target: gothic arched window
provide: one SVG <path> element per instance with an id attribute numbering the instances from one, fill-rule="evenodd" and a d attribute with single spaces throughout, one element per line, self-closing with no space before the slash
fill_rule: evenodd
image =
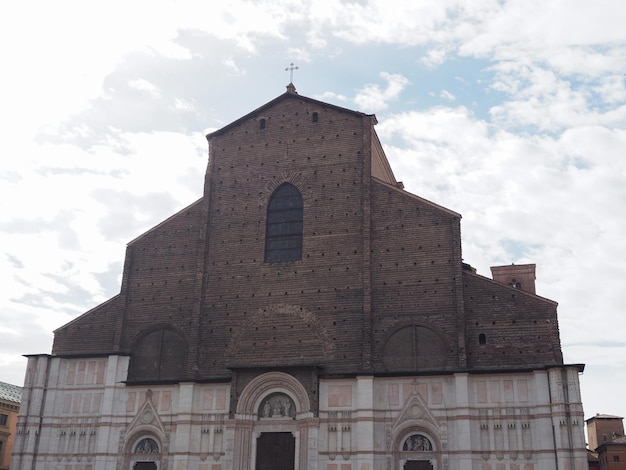
<path id="1" fill-rule="evenodd" d="M 284 262 L 302 260 L 303 212 L 303 199 L 297 188 L 286 182 L 276 189 L 270 198 L 267 211 L 265 250 L 265 262 Z"/>

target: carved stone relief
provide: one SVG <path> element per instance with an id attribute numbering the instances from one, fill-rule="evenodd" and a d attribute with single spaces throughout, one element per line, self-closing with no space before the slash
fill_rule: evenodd
<path id="1" fill-rule="evenodd" d="M 295 406 L 293 400 L 287 395 L 283 393 L 273 393 L 264 399 L 257 412 L 258 419 L 294 419 L 295 415 Z"/>

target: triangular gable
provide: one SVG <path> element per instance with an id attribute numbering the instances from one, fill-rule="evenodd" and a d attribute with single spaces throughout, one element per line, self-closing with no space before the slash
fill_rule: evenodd
<path id="1" fill-rule="evenodd" d="M 413 391 L 406 400 L 402 409 L 396 418 L 392 426 L 392 430 L 394 434 L 401 429 L 405 428 L 408 426 L 413 426 L 418 423 L 422 425 L 429 423 L 434 429 L 439 429 L 439 422 L 430 410 L 421 395 L 417 391 Z"/>
<path id="2" fill-rule="evenodd" d="M 132 436 L 137 431 L 151 431 L 162 438 L 166 435 L 165 427 L 152 400 L 153 392 L 149 388 L 146 392 L 144 402 L 142 406 L 140 406 L 137 413 L 127 428 L 126 436 Z"/>
<path id="3" fill-rule="evenodd" d="M 331 109 L 342 112 L 350 113 L 357 116 L 374 116 L 352 110 L 297 94 L 294 88 L 288 87 L 288 91 L 282 94 L 258 108 L 221 128 L 206 135 L 207 140 L 225 133 L 232 128 L 244 122 L 274 106 L 280 102 L 289 99 L 295 99 L 299 100 Z"/>
<path id="4" fill-rule="evenodd" d="M 433 440 L 431 443 L 435 449 L 446 449 L 448 444 L 447 427 L 446 423 L 440 423 L 428 407 L 426 402 L 417 390 L 414 390 L 407 398 L 400 412 L 397 416 L 389 430 L 390 437 L 388 447 L 392 449 L 398 449 L 402 444 L 403 439 L 413 432 L 418 432 L 426 434 Z"/>

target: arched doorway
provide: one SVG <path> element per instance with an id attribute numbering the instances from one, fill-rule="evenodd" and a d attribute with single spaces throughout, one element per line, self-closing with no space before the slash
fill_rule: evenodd
<path id="1" fill-rule="evenodd" d="M 434 439 L 432 434 L 427 432 L 423 429 L 413 427 L 406 430 L 398 436 L 399 438 L 396 442 L 398 470 L 440 470 L 443 468 L 441 460 L 441 454 L 438 450 L 438 442 Z"/>
<path id="2" fill-rule="evenodd" d="M 275 371 L 258 375 L 245 386 L 237 403 L 235 424 L 233 470 L 308 470 L 309 439 L 315 439 L 316 427 L 311 426 L 310 420 L 314 419 L 306 389 L 298 379 L 288 373 Z"/>
<path id="3" fill-rule="evenodd" d="M 161 457 L 161 448 L 159 443 L 153 438 L 144 435 L 135 441 L 131 448 L 132 452 L 130 458 L 130 466 L 125 468 L 129 468 L 132 470 L 159 470 Z"/>

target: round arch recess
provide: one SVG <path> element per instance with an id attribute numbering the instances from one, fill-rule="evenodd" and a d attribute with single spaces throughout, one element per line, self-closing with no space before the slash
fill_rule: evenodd
<path id="1" fill-rule="evenodd" d="M 255 378 L 245 387 L 237 404 L 237 413 L 255 416 L 263 399 L 270 394 L 276 392 L 281 392 L 286 394 L 294 401 L 296 417 L 310 411 L 310 401 L 305 389 L 302 385 L 295 377 L 283 372 L 270 372 L 261 375 Z"/>
<path id="2" fill-rule="evenodd" d="M 130 469 L 136 469 L 136 464 L 140 464 L 138 468 L 155 468 L 159 470 L 168 464 L 163 459 L 163 436 L 159 436 L 151 427 L 146 426 L 142 426 L 127 437 L 124 454 L 119 456 L 124 460 L 123 468 Z"/>
<path id="3" fill-rule="evenodd" d="M 407 438 L 414 434 L 421 434 L 428 438 L 432 446 L 431 452 L 440 452 L 444 449 L 440 437 L 440 430 L 433 424 L 423 420 L 412 420 L 405 423 L 393 431 L 393 435 L 391 443 L 391 449 L 395 452 L 401 452 L 403 445 Z"/>
<path id="4" fill-rule="evenodd" d="M 408 323 L 395 328 L 386 338 L 381 349 L 381 354 L 384 367 L 389 371 L 396 371 L 420 369 L 439 368 L 447 366 L 448 360 L 447 344 L 444 336 L 432 326 L 415 323 Z"/>
<path id="5" fill-rule="evenodd" d="M 406 462 L 415 460 L 419 461 L 428 460 L 432 466 L 433 470 L 439 470 L 443 468 L 443 457 L 444 451 L 440 436 L 440 431 L 434 424 L 421 420 L 412 420 L 399 427 L 394 430 L 391 446 L 391 450 L 395 463 L 393 468 L 397 470 L 402 470 Z M 428 450 L 424 449 L 404 449 L 404 445 L 408 439 L 416 435 L 420 435 L 424 437 L 429 441 L 430 447 Z"/>

